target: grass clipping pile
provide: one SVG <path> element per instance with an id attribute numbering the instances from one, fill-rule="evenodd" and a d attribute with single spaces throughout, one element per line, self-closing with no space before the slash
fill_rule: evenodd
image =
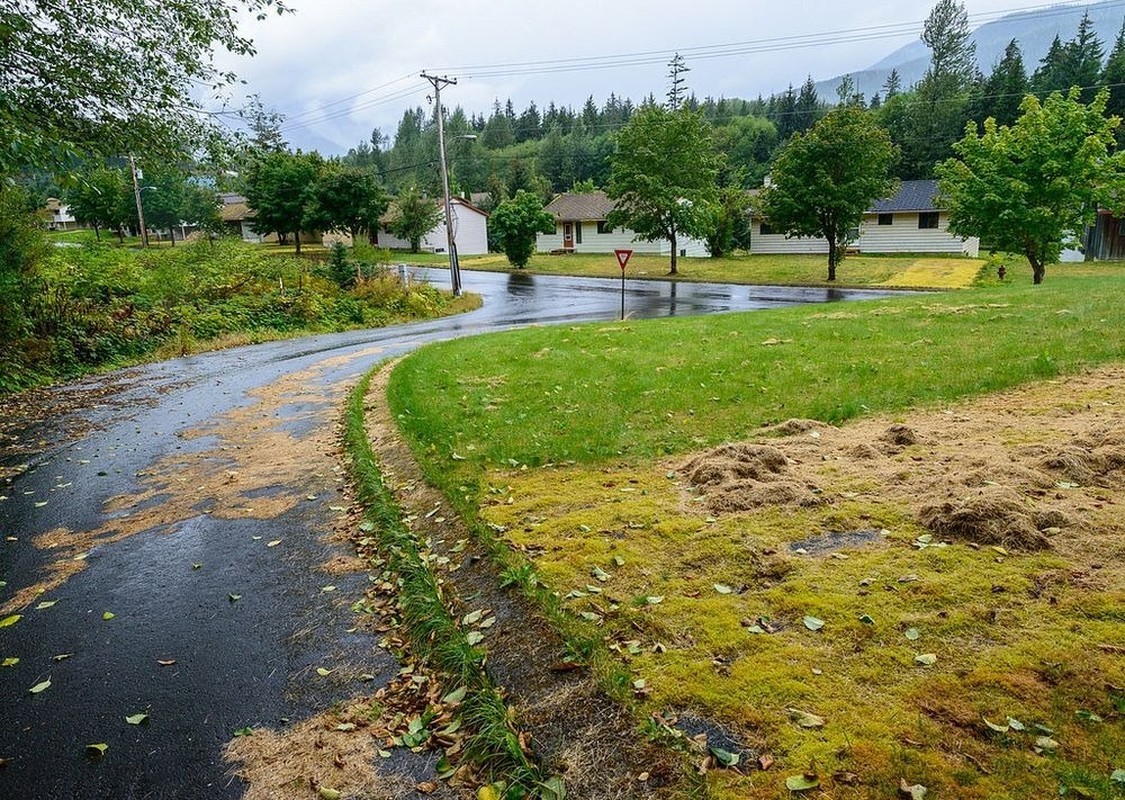
<path id="1" fill-rule="evenodd" d="M 911 509 L 919 524 L 943 538 L 1021 550 L 1046 549 L 1064 531 L 1080 536 L 1088 527 L 1090 514 L 1111 502 L 1096 491 L 1125 489 L 1125 418 L 1121 406 L 1106 398 L 1125 383 L 1125 375 L 1115 371 L 1084 378 L 1077 392 L 1055 406 L 1040 390 L 1027 390 L 1029 405 L 1012 405 L 1003 397 L 980 400 L 958 410 L 910 415 L 910 425 L 875 419 L 838 428 L 807 420 L 791 420 L 764 432 L 775 440 L 724 445 L 694 457 L 681 469 L 692 485 L 705 495 L 708 508 L 715 513 L 748 511 L 769 506 L 816 507 L 839 499 L 821 488 L 820 482 L 830 473 L 833 484 L 859 487 L 847 497 L 870 492 Z"/>

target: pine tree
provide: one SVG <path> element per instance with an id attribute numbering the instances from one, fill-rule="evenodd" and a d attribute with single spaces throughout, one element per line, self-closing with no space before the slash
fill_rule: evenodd
<path id="1" fill-rule="evenodd" d="M 1103 44 L 1099 38 L 1087 10 L 1082 17 L 1075 37 L 1065 45 L 1066 61 L 1066 72 L 1070 85 L 1082 88 L 1081 101 L 1088 104 L 1096 94 L 1096 86 L 1101 71 L 1104 54 Z"/>
<path id="2" fill-rule="evenodd" d="M 1100 77 L 1099 83 L 1108 88 L 1109 94 L 1106 109 L 1106 113 L 1110 115 L 1125 116 L 1125 20 L 1118 34 Z"/>
<path id="3" fill-rule="evenodd" d="M 677 110 L 685 98 L 686 88 L 686 81 L 684 74 L 690 71 L 683 57 L 677 52 L 668 64 L 669 68 L 668 78 L 669 82 L 666 107 L 672 111 Z"/>
<path id="4" fill-rule="evenodd" d="M 1065 85 L 1067 80 L 1066 71 L 1066 53 L 1060 37 L 1056 35 L 1049 48 L 1032 77 L 1030 82 L 1032 91 L 1039 96 L 1043 96 L 1053 91 L 1064 91 L 1070 87 Z"/>
<path id="5" fill-rule="evenodd" d="M 887 101 L 900 93 L 901 89 L 901 77 L 896 68 L 892 68 L 883 85 L 883 91 L 884 97 Z"/>
<path id="6" fill-rule="evenodd" d="M 1003 56 L 987 79 L 981 83 L 979 93 L 970 103 L 970 117 L 979 123 L 990 117 L 994 118 L 999 125 L 1012 125 L 1020 115 L 1020 104 L 1031 87 L 1023 63 L 1022 54 L 1017 41 L 1013 38 L 1007 46 Z"/>
<path id="7" fill-rule="evenodd" d="M 808 75 L 797 96 L 795 106 L 794 130 L 803 132 L 811 128 L 816 122 L 820 115 L 820 101 L 811 75 Z"/>

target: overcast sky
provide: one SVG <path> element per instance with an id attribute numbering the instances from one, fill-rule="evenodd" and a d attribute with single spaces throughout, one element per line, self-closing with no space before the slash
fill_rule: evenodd
<path id="1" fill-rule="evenodd" d="M 675 50 L 683 53 L 691 70 L 686 76 L 688 88 L 699 96 L 757 98 L 801 83 L 810 73 L 816 81 L 866 68 L 900 46 L 917 39 L 934 0 L 874 0 L 846 4 L 836 0 L 693 0 L 649 0 L 625 3 L 599 0 L 548 3 L 537 0 L 410 0 L 391 3 L 362 0 L 287 0 L 296 13 L 245 24 L 243 31 L 255 41 L 257 56 L 243 61 L 220 55 L 220 65 L 233 68 L 247 83 L 243 90 L 258 94 L 265 106 L 285 115 L 284 135 L 291 146 L 336 155 L 368 138 L 374 126 L 391 136 L 406 109 L 426 103 L 432 87 L 418 76 L 424 70 L 458 77 L 458 84 L 442 91 L 446 107 L 462 106 L 467 113 L 488 112 L 495 98 L 512 100 L 519 114 L 532 99 L 542 108 L 549 101 L 580 108 L 589 94 L 601 105 L 610 92 L 639 100 L 651 92 L 661 99 L 667 90 L 667 62 Z M 995 19 L 1002 12 L 1042 8 L 1043 0 L 965 0 L 973 27 Z M 574 59 L 591 59 L 596 68 Z"/>

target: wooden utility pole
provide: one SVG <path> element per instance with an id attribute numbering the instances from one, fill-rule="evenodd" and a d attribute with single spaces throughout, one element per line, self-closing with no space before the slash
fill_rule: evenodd
<path id="1" fill-rule="evenodd" d="M 141 243 L 143 248 L 148 247 L 148 234 L 143 214 L 143 206 L 141 196 L 141 190 L 138 179 L 138 173 L 135 162 L 134 156 L 130 154 L 129 159 L 130 163 L 132 180 L 141 238 Z"/>
<path id="2" fill-rule="evenodd" d="M 456 85 L 457 81 L 443 76 L 432 76 L 422 72 L 421 77 L 431 83 L 434 88 L 435 111 L 439 141 L 440 165 L 444 199 L 444 208 L 452 290 L 454 297 L 461 296 L 461 282 L 453 226 L 453 219 L 446 156 L 443 120 L 444 115 L 440 98 L 440 87 L 447 85 Z"/>

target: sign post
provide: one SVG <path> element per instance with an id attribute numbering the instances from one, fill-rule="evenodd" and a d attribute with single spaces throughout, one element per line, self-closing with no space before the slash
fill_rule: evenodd
<path id="1" fill-rule="evenodd" d="M 633 252 L 631 249 L 616 249 L 614 252 L 621 270 L 621 320 L 625 320 L 625 274 L 626 266 Z"/>

